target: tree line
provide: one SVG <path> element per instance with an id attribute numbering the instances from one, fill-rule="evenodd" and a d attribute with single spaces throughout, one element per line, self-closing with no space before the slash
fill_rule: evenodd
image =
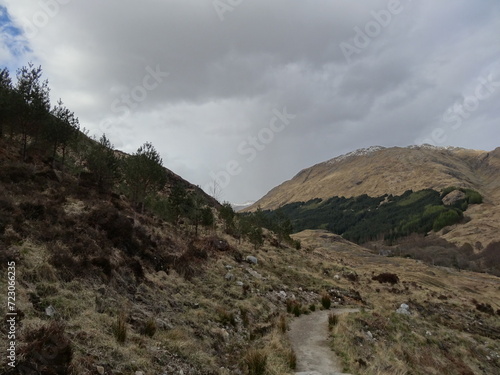
<path id="1" fill-rule="evenodd" d="M 58 99 L 56 106 L 51 106 L 49 81 L 43 78 L 42 67 L 31 63 L 17 70 L 14 80 L 7 68 L 0 69 L 0 137 L 18 145 L 20 158 L 24 162 L 31 162 L 34 156 L 40 158 L 45 162 L 50 161 L 52 168 L 61 170 L 63 180 L 66 173 L 76 176 L 81 184 L 94 187 L 102 194 L 114 192 L 126 195 L 140 211 L 148 210 L 157 216 L 175 225 L 189 223 L 197 236 L 199 227 L 216 228 L 216 211 L 223 226 L 225 232 L 239 239 L 246 238 L 257 248 L 263 245 L 266 229 L 275 233 L 275 245 L 280 246 L 285 242 L 293 245 L 298 248 L 300 244 L 291 240 L 292 227 L 291 222 L 282 210 L 268 216 L 260 209 L 253 213 L 243 214 L 236 214 L 230 203 L 225 202 L 216 209 L 201 192 L 174 179 L 170 179 L 160 155 L 151 142 L 145 142 L 131 156 L 118 152 L 106 134 L 102 134 L 99 138 L 88 136 L 88 131 L 80 126 L 79 118 Z"/>
<path id="2" fill-rule="evenodd" d="M 290 224 L 296 232 L 308 229 L 324 229 L 340 235 L 353 242 L 360 243 L 382 239 L 390 242 L 413 233 L 427 233 L 431 231 L 438 231 L 447 226 L 461 222 L 464 218 L 464 212 L 470 204 L 480 204 L 483 198 L 479 193 L 471 189 L 466 189 L 451 187 L 439 192 L 429 189 L 414 192 L 409 190 L 399 196 L 385 195 L 378 197 L 371 197 L 365 194 L 360 196 L 350 198 L 340 197 L 333 197 L 325 200 L 317 198 L 306 202 L 296 202 L 285 205 L 277 211 L 266 210 L 261 214 L 266 218 L 271 218 L 279 214 L 290 218 Z M 464 193 L 464 197 L 447 206 L 443 203 L 442 198 L 454 190 L 459 190 Z"/>
<path id="3" fill-rule="evenodd" d="M 125 194 L 142 212 L 147 207 L 177 225 L 184 217 L 193 225 L 197 234 L 199 225 L 210 226 L 214 224 L 214 216 L 208 200 L 196 191 L 190 191 L 179 182 L 173 181 L 170 187 L 165 186 L 169 182 L 168 171 L 164 168 L 162 158 L 151 142 L 144 142 L 132 156 L 117 152 L 108 137 L 103 133 L 99 139 L 87 137 L 88 131 L 81 128 L 78 117 L 59 100 L 55 106 L 51 106 L 49 82 L 43 76 L 42 67 L 31 63 L 17 70 L 14 80 L 7 68 L 0 69 L 0 137 L 19 146 L 19 155 L 22 162 L 31 162 L 34 156 L 39 157 L 45 162 L 50 161 L 53 168 L 61 170 L 63 178 L 65 173 L 70 173 L 78 177 L 80 181 L 95 187 L 102 193 L 116 192 Z"/>

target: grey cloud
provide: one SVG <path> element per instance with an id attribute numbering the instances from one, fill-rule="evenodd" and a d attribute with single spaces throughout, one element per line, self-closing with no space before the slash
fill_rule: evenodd
<path id="1" fill-rule="evenodd" d="M 166 165 L 192 182 L 203 186 L 232 159 L 238 162 L 243 172 L 233 178 L 223 193 L 224 200 L 241 201 L 256 199 L 303 168 L 357 148 L 373 145 L 407 145 L 428 137 L 434 129 L 450 126 L 442 121 L 445 111 L 470 94 L 480 77 L 493 73 L 500 77 L 500 47 L 497 40 L 500 30 L 500 3 L 490 0 L 474 3 L 463 0 L 430 1 L 401 1 L 402 12 L 392 16 L 389 24 L 348 62 L 340 46 L 344 42 L 353 44 L 356 26 L 362 30 L 374 19 L 373 13 L 388 9 L 389 0 L 354 2 L 342 0 L 265 1 L 261 0 L 243 1 L 220 20 L 211 1 L 183 0 L 133 2 L 113 0 L 98 2 L 69 1 L 29 43 L 33 51 L 25 57 L 41 63 L 51 83 L 54 99 L 61 97 L 93 133 L 107 132 L 116 146 L 132 153 L 144 141 L 151 140 L 162 154 Z M 484 100 L 459 130 L 447 132 L 448 141 L 456 145 L 474 148 L 491 148 L 494 139 L 499 139 L 498 129 L 492 125 L 499 115 L 497 105 L 500 89 L 488 100 Z M 239 145 L 269 126 L 274 109 L 284 109 L 298 116 L 249 162 L 238 150 Z M 126 113 L 112 109 L 122 103 L 122 98 L 143 83 L 150 67 L 170 74 Z M 16 20 L 33 13 L 39 5 L 17 0 L 6 0 L 7 7 Z"/>

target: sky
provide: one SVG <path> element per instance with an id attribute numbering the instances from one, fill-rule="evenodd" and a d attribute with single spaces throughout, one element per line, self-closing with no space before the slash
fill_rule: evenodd
<path id="1" fill-rule="evenodd" d="M 490 150 L 500 146 L 500 2 L 496 0 L 469 1 L 465 0 L 370 0 L 364 1 L 330 0 L 145 0 L 140 2 L 125 0 L 0 0 L 0 66 L 8 67 L 14 77 L 16 69 L 31 61 L 42 68 L 50 84 L 53 104 L 59 99 L 79 117 L 81 125 L 98 138 L 105 132 L 116 148 L 132 154 L 146 141 L 152 142 L 161 155 L 165 166 L 189 181 L 217 195 L 218 200 L 238 203 L 257 200 L 273 188 L 305 168 L 356 149 L 376 145 L 388 147 L 427 143 L 435 145 Z"/>

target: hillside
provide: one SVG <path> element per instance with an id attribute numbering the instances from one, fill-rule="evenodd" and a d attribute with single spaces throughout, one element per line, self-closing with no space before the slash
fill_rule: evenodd
<path id="1" fill-rule="evenodd" d="M 484 245 L 498 239 L 498 233 L 500 229 L 500 211 L 497 207 L 500 203 L 500 148 L 490 152 L 453 148 L 442 148 L 425 145 L 402 148 L 398 147 L 389 148 L 375 147 L 363 149 L 338 157 L 303 170 L 290 180 L 273 189 L 246 211 L 251 211 L 259 207 L 263 209 L 275 209 L 288 203 L 308 201 L 315 198 L 328 199 L 334 197 L 355 197 L 365 194 L 371 197 L 379 197 L 387 194 L 400 195 L 409 190 L 433 189 L 438 191 L 450 186 L 477 189 L 484 197 L 484 204 L 469 209 L 466 214 L 471 220 L 464 224 L 451 228 L 443 237 L 451 241 L 462 244 L 466 242 L 473 244 L 479 241 Z"/>
<path id="2" fill-rule="evenodd" d="M 319 231 L 305 231 L 293 236 L 302 242 L 302 250 L 278 243 L 273 233 L 264 230 L 262 241 L 256 244 L 239 235 L 229 235 L 219 207 L 215 207 L 215 225 L 201 226 L 196 232 L 192 216 L 176 222 L 162 219 L 148 207 L 143 211 L 125 196 L 112 191 L 101 191 L 94 185 L 67 170 L 61 180 L 61 172 L 34 155 L 29 163 L 19 161 L 16 141 L 0 140 L 0 149 L 5 157 L 0 160 L 0 267 L 6 276 L 9 265 L 15 264 L 16 361 L 14 369 L 4 357 L 2 372 L 8 374 L 143 374 L 225 375 L 240 374 L 282 375 L 292 373 L 297 360 L 286 333 L 294 317 L 317 309 L 343 306 L 363 308 L 360 313 L 341 319 L 333 331 L 333 343 L 347 372 L 365 374 L 390 374 L 410 368 L 416 374 L 429 374 L 428 363 L 436 364 L 435 369 L 467 374 L 482 370 L 494 374 L 500 367 L 498 277 L 433 267 L 411 260 L 381 257 L 337 236 Z M 395 285 L 378 285 L 371 277 L 388 270 L 397 273 L 399 280 Z M 400 303 L 409 303 L 412 316 L 400 316 L 395 312 Z M 2 338 L 13 331 L 2 324 Z M 0 279 L 0 289 L 7 290 L 6 277 Z M 379 345 L 365 338 L 368 329 Z M 0 313 L 7 314 L 8 303 L 2 303 Z M 419 353 L 425 349 L 428 354 L 424 361 Z M 415 333 L 415 339 L 409 339 L 410 326 Z M 403 360 L 393 361 L 402 354 L 406 353 Z M 454 320 L 440 318 L 450 315 Z"/>

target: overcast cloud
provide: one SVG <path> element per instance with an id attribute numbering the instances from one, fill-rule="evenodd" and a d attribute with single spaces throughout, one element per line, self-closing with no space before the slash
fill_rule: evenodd
<path id="1" fill-rule="evenodd" d="M 423 1 L 397 0 L 348 1 L 344 0 L 165 0 L 147 0 L 140 2 L 125 0 L 0 0 L 0 65 L 9 67 L 11 72 L 30 61 L 41 64 L 50 83 L 52 100 L 62 99 L 91 133 L 99 136 L 105 131 L 117 148 L 132 153 L 145 141 L 151 141 L 162 154 L 165 166 L 195 184 L 205 187 L 217 175 L 223 188 L 220 199 L 235 202 L 258 199 L 273 187 L 296 174 L 301 169 L 355 149 L 372 145 L 405 146 L 423 142 L 489 150 L 499 147 L 500 131 L 500 3 L 496 0 L 469 1 L 463 0 Z"/>

